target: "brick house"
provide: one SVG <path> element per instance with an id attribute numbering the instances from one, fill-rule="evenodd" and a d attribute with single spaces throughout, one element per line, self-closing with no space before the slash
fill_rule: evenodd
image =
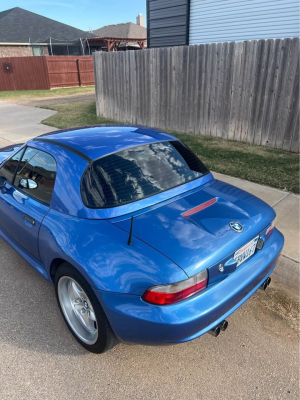
<path id="1" fill-rule="evenodd" d="M 81 55 L 85 53 L 84 39 L 94 37 L 94 35 L 62 23 L 53 20 L 18 7 L 16 7 L 0 12 L 0 57 L 21 57 L 47 55 Z"/>

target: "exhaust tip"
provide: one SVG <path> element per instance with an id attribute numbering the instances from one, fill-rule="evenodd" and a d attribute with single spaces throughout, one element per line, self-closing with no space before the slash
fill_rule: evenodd
<path id="1" fill-rule="evenodd" d="M 260 286 L 260 289 L 265 291 L 266 290 L 268 285 L 267 280 Z"/>
<path id="2" fill-rule="evenodd" d="M 209 331 L 207 332 L 210 334 L 215 337 L 218 337 L 221 331 L 220 327 L 218 326 L 215 327 Z"/>
<path id="3" fill-rule="evenodd" d="M 225 331 L 228 327 L 228 322 L 229 321 L 226 320 L 222 321 L 219 325 L 221 331 Z"/>
<path id="4" fill-rule="evenodd" d="M 271 282 L 271 277 L 268 277 L 263 283 L 260 287 L 260 289 L 264 290 L 265 291 L 270 284 Z"/>

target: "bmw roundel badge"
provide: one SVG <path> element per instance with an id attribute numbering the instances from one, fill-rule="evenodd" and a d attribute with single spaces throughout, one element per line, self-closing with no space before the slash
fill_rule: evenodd
<path id="1" fill-rule="evenodd" d="M 236 222 L 231 222 L 230 225 L 231 228 L 235 231 L 240 233 L 243 232 L 243 227 L 240 223 Z"/>

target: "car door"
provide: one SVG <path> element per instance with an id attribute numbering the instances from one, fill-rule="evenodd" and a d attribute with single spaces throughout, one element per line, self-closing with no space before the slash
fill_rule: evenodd
<path id="1" fill-rule="evenodd" d="M 25 249 L 30 255 L 39 260 L 38 237 L 40 226 L 49 209 L 56 176 L 56 161 L 51 155 L 41 150 L 30 147 L 26 147 L 17 153 L 1 166 L 0 171 L 0 177 L 6 178 L 6 185 L 1 189 L 0 196 L 0 227 L 21 249 Z"/>

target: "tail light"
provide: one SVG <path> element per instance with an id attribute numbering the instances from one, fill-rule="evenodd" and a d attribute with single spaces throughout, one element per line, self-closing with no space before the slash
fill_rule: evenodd
<path id="1" fill-rule="evenodd" d="M 171 284 L 167 285 L 161 285 L 152 287 L 146 290 L 143 296 L 143 300 L 149 303 L 159 305 L 166 305 L 175 303 L 183 300 L 198 293 L 203 290 L 207 287 L 208 275 L 207 269 L 201 272 L 186 280 Z"/>
<path id="2" fill-rule="evenodd" d="M 273 232 L 274 228 L 275 228 L 276 218 L 272 221 L 272 222 L 270 226 L 268 228 L 266 232 L 266 240 L 270 237 Z"/>

